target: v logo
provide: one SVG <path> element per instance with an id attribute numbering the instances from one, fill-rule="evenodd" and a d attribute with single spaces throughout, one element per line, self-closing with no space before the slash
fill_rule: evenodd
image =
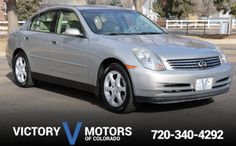
<path id="1" fill-rule="evenodd" d="M 83 122 L 77 122 L 73 135 L 72 135 L 70 130 L 69 127 L 68 122 L 63 122 L 62 125 L 63 123 L 64 130 L 68 140 L 70 144 L 71 145 L 75 145 L 77 139 L 79 134 L 82 123 Z"/>

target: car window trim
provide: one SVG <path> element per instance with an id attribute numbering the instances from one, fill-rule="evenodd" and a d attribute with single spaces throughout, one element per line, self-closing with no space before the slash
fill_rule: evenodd
<path id="1" fill-rule="evenodd" d="M 60 12 L 59 12 L 57 20 L 54 31 L 53 33 L 57 35 L 68 36 L 72 37 L 87 38 L 87 34 L 86 29 L 85 31 L 82 21 L 81 23 L 81 19 L 78 15 L 75 10 L 68 8 L 60 8 Z M 60 34 L 56 33 L 57 28 L 58 26 L 59 20 L 61 13 L 63 10 L 68 11 L 70 11 L 74 13 L 78 19 L 81 25 L 83 32 L 84 36 L 82 37 L 83 36 L 79 37 L 81 36 L 76 36 L 64 34 Z"/>
<path id="2" fill-rule="evenodd" d="M 36 19 L 38 19 L 39 14 L 37 14 L 31 18 L 30 21 L 30 22 L 27 28 L 28 31 L 33 31 L 31 30 L 32 22 Z"/>
<path id="3" fill-rule="evenodd" d="M 49 31 L 51 32 L 45 32 L 33 30 L 30 30 L 32 23 L 33 20 L 37 17 L 38 20 L 39 16 L 50 11 L 58 11 L 61 9 L 50 9 L 48 10 L 47 10 L 37 14 L 35 16 L 34 15 L 30 21 L 30 23 L 28 27 L 27 31 L 36 32 L 49 34 L 53 34 L 55 33 L 51 30 Z M 58 13 L 56 13 L 54 17 L 58 17 Z M 53 24 L 51 29 L 54 27 L 54 24 Z"/>
<path id="4" fill-rule="evenodd" d="M 45 11 L 39 14 L 37 20 L 40 16 L 41 15 L 47 13 L 51 11 L 58 11 L 58 9 L 51 9 L 47 11 Z M 54 24 L 53 23 L 50 29 L 50 32 L 34 31 L 36 32 L 47 33 L 47 34 L 50 33 L 52 34 L 54 32 L 52 31 L 53 29 Z M 54 17 L 57 17 L 58 13 L 56 12 L 53 18 L 54 19 Z M 53 21 L 54 21 L 55 20 L 53 20 Z"/>
<path id="5" fill-rule="evenodd" d="M 150 19 L 148 17 L 141 13 L 137 11 L 137 12 L 146 18 L 151 21 L 152 25 L 153 24 L 160 29 L 163 33 L 164 34 L 168 34 L 164 29 Z M 83 18 L 87 24 L 92 33 L 98 35 L 103 35 L 105 34 L 100 34 L 93 31 L 93 30 L 90 26 L 83 13 L 83 11 L 87 11 L 85 10 L 79 10 L 79 13 L 80 11 Z M 133 10 L 125 10 L 128 11 L 135 11 Z"/>
<path id="6" fill-rule="evenodd" d="M 53 16 L 56 18 L 53 18 L 52 25 L 50 32 L 50 33 L 54 33 L 56 28 L 57 23 L 59 16 L 61 10 L 55 10 L 59 12 L 56 13 L 56 16 Z"/>
<path id="7" fill-rule="evenodd" d="M 83 31 L 84 37 L 79 37 L 82 38 L 87 38 L 88 35 L 87 32 L 84 27 L 83 22 L 82 24 L 81 19 L 76 12 L 76 11 L 70 8 L 58 8 L 54 9 L 50 9 L 46 10 L 34 15 L 30 20 L 30 22 L 26 30 L 27 31 L 42 33 L 50 34 L 61 35 L 65 36 L 76 37 L 76 36 L 69 35 L 63 34 L 58 34 L 55 32 L 57 27 L 58 22 L 60 14 L 62 10 L 68 10 L 74 12 L 76 16 L 80 21 Z M 54 31 L 52 32 L 44 32 L 40 31 L 30 30 L 32 22 L 34 19 L 38 19 L 38 17 L 42 14 L 46 12 L 48 12 L 49 11 L 58 11 L 57 16 L 56 24 L 54 26 Z"/>

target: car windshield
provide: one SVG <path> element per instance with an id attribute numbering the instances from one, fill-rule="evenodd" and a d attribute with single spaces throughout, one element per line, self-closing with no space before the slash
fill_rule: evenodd
<path id="1" fill-rule="evenodd" d="M 87 23 L 90 28 L 93 32 L 97 34 L 108 35 L 122 35 L 147 34 L 161 34 L 165 33 L 164 31 L 150 20 L 141 14 L 135 11 L 131 10 L 104 10 L 97 9 L 93 10 L 82 10 L 80 11 Z"/>

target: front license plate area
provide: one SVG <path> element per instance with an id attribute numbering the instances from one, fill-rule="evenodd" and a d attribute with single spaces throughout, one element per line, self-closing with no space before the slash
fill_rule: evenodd
<path id="1" fill-rule="evenodd" d="M 213 79 L 214 78 L 202 78 L 200 79 L 196 79 L 196 84 L 195 91 L 199 91 L 208 90 L 212 89 Z"/>

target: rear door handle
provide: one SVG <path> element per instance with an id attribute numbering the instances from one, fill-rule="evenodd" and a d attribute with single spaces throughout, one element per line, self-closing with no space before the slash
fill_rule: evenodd
<path id="1" fill-rule="evenodd" d="M 29 37 L 24 37 L 24 40 L 29 40 Z"/>
<path id="2" fill-rule="evenodd" d="M 51 44 L 56 45 L 58 43 L 55 41 L 51 41 Z"/>

